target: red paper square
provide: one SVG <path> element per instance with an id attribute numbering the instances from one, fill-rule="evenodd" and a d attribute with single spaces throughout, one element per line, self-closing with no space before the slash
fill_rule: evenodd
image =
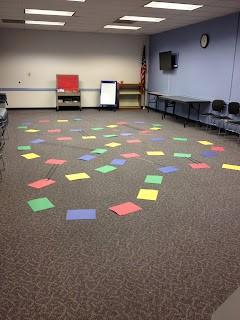
<path id="1" fill-rule="evenodd" d="M 133 140 L 127 140 L 127 143 L 131 144 L 132 142 L 132 144 L 137 143 L 141 143 L 141 140 L 135 139 L 131 139 Z"/>
<path id="2" fill-rule="evenodd" d="M 192 168 L 193 169 L 206 169 L 210 168 L 208 164 L 204 163 L 191 163 L 193 164 L 189 164 Z"/>
<path id="3" fill-rule="evenodd" d="M 110 210 L 121 216 L 126 215 L 130 213 L 133 213 L 142 210 L 142 208 L 138 206 L 131 202 L 125 202 L 127 203 L 120 204 L 109 208 L 109 210 Z"/>
<path id="4" fill-rule="evenodd" d="M 153 132 L 148 130 L 139 131 L 143 134 L 152 134 Z"/>
<path id="5" fill-rule="evenodd" d="M 27 185 L 33 188 L 40 189 L 46 187 L 55 183 L 56 183 L 56 181 L 49 179 L 43 179 L 36 181 L 29 184 Z"/>
<path id="6" fill-rule="evenodd" d="M 122 157 L 127 159 L 130 158 L 138 158 L 141 156 L 139 154 L 135 153 L 127 153 L 125 154 L 121 154 Z"/>
<path id="7" fill-rule="evenodd" d="M 54 159 L 50 159 L 45 162 L 46 164 L 55 165 L 61 165 L 65 163 L 66 161 L 67 160 Z"/>
<path id="8" fill-rule="evenodd" d="M 61 129 L 52 129 L 47 131 L 49 132 L 47 133 L 60 133 L 61 131 Z"/>
<path id="9" fill-rule="evenodd" d="M 60 137 L 56 138 L 56 140 L 61 141 L 68 141 L 72 140 L 72 137 L 68 137 L 66 136 L 64 137 Z"/>
<path id="10" fill-rule="evenodd" d="M 225 151 L 224 147 L 218 146 L 213 146 L 212 145 L 211 150 L 218 152 L 224 152 Z"/>

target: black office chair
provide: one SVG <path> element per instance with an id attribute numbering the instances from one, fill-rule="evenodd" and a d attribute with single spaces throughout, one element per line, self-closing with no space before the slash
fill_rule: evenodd
<path id="1" fill-rule="evenodd" d="M 225 127 L 225 135 L 227 131 L 231 132 L 238 133 L 240 139 L 240 120 L 235 120 L 231 118 L 233 117 L 227 116 L 226 117 L 221 119 L 224 121 Z M 230 102 L 228 106 L 228 113 L 232 115 L 236 115 L 240 114 L 240 103 L 236 102 Z"/>
<path id="2" fill-rule="evenodd" d="M 206 128 L 208 129 L 209 126 L 213 125 L 217 126 L 217 124 L 211 120 L 216 119 L 217 116 L 220 116 L 220 113 L 222 113 L 226 105 L 224 101 L 222 100 L 214 100 L 212 103 L 212 110 L 213 111 L 205 113 L 199 115 L 207 117 L 207 124 Z"/>

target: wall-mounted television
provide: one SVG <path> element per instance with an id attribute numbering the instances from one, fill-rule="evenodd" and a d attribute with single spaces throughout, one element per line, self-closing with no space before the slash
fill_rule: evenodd
<path id="1" fill-rule="evenodd" d="M 166 71 L 171 70 L 177 67 L 176 60 L 176 55 L 172 54 L 172 51 L 168 51 L 164 52 L 160 52 L 159 54 L 160 66 L 160 70 Z"/>

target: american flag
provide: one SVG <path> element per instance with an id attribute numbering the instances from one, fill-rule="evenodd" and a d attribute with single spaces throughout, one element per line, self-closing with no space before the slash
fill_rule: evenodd
<path id="1" fill-rule="evenodd" d="M 141 80 L 140 82 L 141 86 L 141 91 L 144 92 L 145 90 L 145 81 L 147 68 L 146 61 L 146 48 L 144 45 L 142 57 L 141 72 L 140 76 Z"/>

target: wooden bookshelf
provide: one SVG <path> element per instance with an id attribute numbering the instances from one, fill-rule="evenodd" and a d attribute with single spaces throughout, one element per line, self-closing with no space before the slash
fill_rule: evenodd
<path id="1" fill-rule="evenodd" d="M 119 108 L 122 109 L 126 108 L 136 109 L 140 109 L 141 107 L 141 85 L 139 84 L 128 84 L 123 83 L 119 84 Z"/>

